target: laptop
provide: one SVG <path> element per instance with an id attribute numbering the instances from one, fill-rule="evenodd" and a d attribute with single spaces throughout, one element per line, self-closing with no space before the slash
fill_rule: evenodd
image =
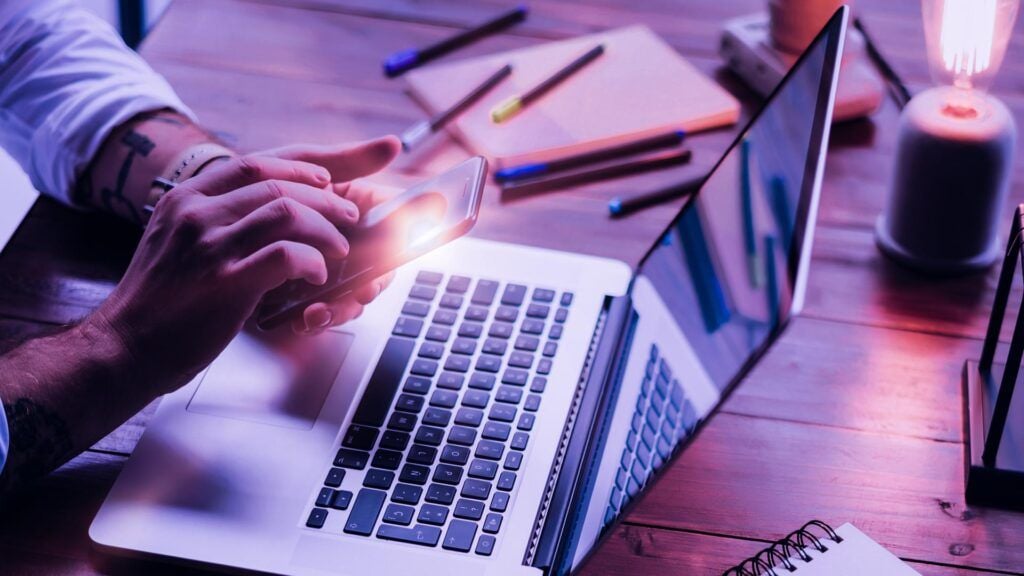
<path id="1" fill-rule="evenodd" d="M 90 537 L 103 550 L 244 571 L 289 574 L 467 574 L 565 574 L 578 567 L 689 442 L 800 309 L 803 299 L 847 14 L 845 7 L 836 14 L 665 230 L 661 230 L 637 268 L 613 260 L 472 239 L 461 239 L 402 268 L 390 288 L 356 321 L 315 337 L 299 338 L 244 332 L 192 383 L 165 397 L 90 527 Z"/>

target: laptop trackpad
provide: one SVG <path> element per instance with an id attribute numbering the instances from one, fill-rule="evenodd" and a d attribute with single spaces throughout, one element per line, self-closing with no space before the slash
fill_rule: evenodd
<path id="1" fill-rule="evenodd" d="M 278 426 L 307 429 L 311 428 L 354 340 L 354 336 L 348 333 L 329 331 L 316 336 L 272 335 L 243 332 L 235 338 L 204 374 L 198 388 L 187 407 L 187 411 Z"/>

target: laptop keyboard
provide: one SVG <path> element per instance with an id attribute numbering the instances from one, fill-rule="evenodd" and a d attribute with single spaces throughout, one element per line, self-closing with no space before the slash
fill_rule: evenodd
<path id="1" fill-rule="evenodd" d="M 692 432 L 699 422 L 695 407 L 685 395 L 679 381 L 675 379 L 656 345 L 652 344 L 631 424 L 603 523 L 607 526 L 630 501 L 638 495 L 653 474 L 662 467 L 677 445 Z"/>
<path id="2" fill-rule="evenodd" d="M 319 493 L 305 526 L 321 529 L 329 514 L 344 514 L 344 533 L 488 556 L 493 552 L 513 495 L 541 401 L 573 299 L 573 293 L 508 283 L 423 271 L 418 274 Z"/>

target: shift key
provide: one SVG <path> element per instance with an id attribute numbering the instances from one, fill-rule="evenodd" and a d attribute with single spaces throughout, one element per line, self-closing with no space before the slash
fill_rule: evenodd
<path id="1" fill-rule="evenodd" d="M 372 532 L 388 493 L 382 491 L 364 488 L 359 491 L 355 501 L 351 508 L 344 530 L 345 533 L 369 536 Z"/>

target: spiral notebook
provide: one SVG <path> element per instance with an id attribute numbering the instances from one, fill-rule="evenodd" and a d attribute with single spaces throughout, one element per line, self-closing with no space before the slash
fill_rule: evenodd
<path id="1" fill-rule="evenodd" d="M 726 571 L 722 576 L 777 576 L 792 574 L 799 576 L 920 576 L 920 574 L 848 522 L 835 530 L 823 522 L 814 520 L 734 567 Z"/>

